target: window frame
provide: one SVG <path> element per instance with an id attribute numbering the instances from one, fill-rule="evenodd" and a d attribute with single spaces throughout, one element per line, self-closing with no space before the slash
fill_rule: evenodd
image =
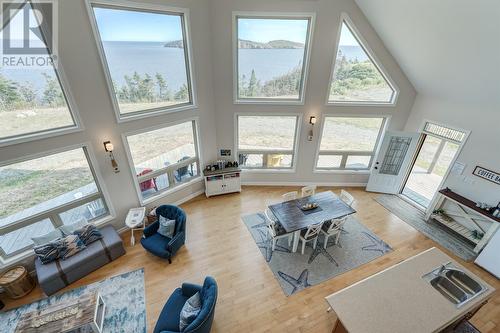
<path id="1" fill-rule="evenodd" d="M 292 173 L 296 172 L 298 157 L 298 149 L 303 118 L 303 113 L 281 113 L 245 112 L 243 113 L 235 113 L 234 118 L 234 150 L 235 154 L 234 157 L 238 162 L 240 151 L 249 153 L 250 154 L 263 154 L 263 167 L 246 167 L 239 165 L 240 168 L 245 172 L 267 172 Z M 239 117 L 241 116 L 274 117 L 278 116 L 291 117 L 296 117 L 296 124 L 294 138 L 294 145 L 292 150 L 239 150 Z M 291 167 L 278 167 L 270 168 L 266 166 L 267 155 L 274 154 L 278 154 L 280 153 L 290 155 L 292 155 L 292 163 Z"/>
<path id="2" fill-rule="evenodd" d="M 158 115 L 195 109 L 198 108 L 197 101 L 196 85 L 194 74 L 194 66 L 190 28 L 189 8 L 174 7 L 158 4 L 148 4 L 122 0 L 117 1 L 109 0 L 86 0 L 86 5 L 90 23 L 98 52 L 107 87 L 107 90 L 112 103 L 114 112 L 118 123 L 139 119 L 157 116 Z M 188 103 L 177 104 L 169 107 L 158 107 L 121 114 L 119 105 L 105 53 L 104 48 L 95 16 L 93 10 L 94 7 L 152 13 L 180 16 L 183 34 L 184 49 L 184 53 L 186 68 L 188 91 L 190 98 Z"/>
<path id="3" fill-rule="evenodd" d="M 340 16 L 340 22 L 338 26 L 337 35 L 335 40 L 333 60 L 332 62 L 330 75 L 326 97 L 326 106 L 387 106 L 395 107 L 399 98 L 400 90 L 395 82 L 388 73 L 382 63 L 371 48 L 367 42 L 347 13 L 342 12 Z M 377 68 L 384 79 L 394 92 L 392 96 L 391 101 L 387 102 L 361 101 L 330 101 L 330 95 L 331 87 L 333 83 L 334 73 L 339 47 L 343 23 L 345 23 L 348 28 L 375 67 Z"/>
<path id="4" fill-rule="evenodd" d="M 94 220 L 89 220 L 93 225 L 100 226 L 116 218 L 116 214 L 102 176 L 99 170 L 95 165 L 98 165 L 94 152 L 89 141 L 83 143 L 33 154 L 1 162 L 0 166 L 5 166 L 40 158 L 47 157 L 54 154 L 62 153 L 78 149 L 82 149 L 86 158 L 89 168 L 92 174 L 97 188 L 97 192 L 80 198 L 75 198 L 74 200 L 50 209 L 10 223 L 0 227 L 0 236 L 43 221 L 45 219 L 49 219 L 54 227 L 56 228 L 64 224 L 59 214 L 60 214 L 88 203 L 96 200 L 101 199 L 108 210 L 107 214 Z M 33 246 L 29 246 L 14 252 L 8 256 L 0 247 L 0 264 L 5 265 L 12 263 L 34 254 L 30 251 Z"/>
<path id="5" fill-rule="evenodd" d="M 373 114 L 359 114 L 355 115 L 351 114 L 323 114 L 321 121 L 321 129 L 319 133 L 315 156 L 313 173 L 352 173 L 356 174 L 363 173 L 369 173 L 373 165 L 373 162 L 379 151 L 382 140 L 385 133 L 389 126 L 391 115 Z M 327 117 L 328 118 L 383 118 L 382 123 L 380 127 L 374 147 L 373 151 L 358 151 L 336 150 L 327 150 L 321 151 L 320 147 L 324 132 Z M 346 168 L 345 165 L 349 156 L 371 156 L 368 167 L 366 168 Z M 342 156 L 340 167 L 318 167 L 319 156 L 340 155 Z"/>
<path id="6" fill-rule="evenodd" d="M 13 135 L 1 138 L 0 139 L 0 147 L 2 147 L 53 137 L 71 133 L 83 131 L 84 127 L 81 120 L 78 108 L 73 95 L 63 67 L 60 56 L 56 66 L 52 66 L 56 78 L 63 94 L 69 112 L 74 124 L 72 125 L 36 131 L 17 135 Z M 44 40 L 46 39 L 43 25 L 40 29 L 41 36 Z M 52 54 L 47 45 L 45 45 L 48 55 Z M 56 7 L 56 15 L 57 13 L 57 5 Z"/>
<path id="7" fill-rule="evenodd" d="M 233 69 L 233 104 L 276 105 L 305 105 L 306 90 L 309 73 L 310 62 L 316 15 L 317 14 L 308 12 L 260 12 L 238 11 L 232 11 L 232 37 Z M 259 98 L 240 98 L 239 94 L 238 49 L 238 18 L 263 19 L 305 19 L 309 21 L 302 67 L 301 88 L 299 92 L 299 99 Z"/>
<path id="8" fill-rule="evenodd" d="M 201 165 L 202 158 L 201 153 L 199 135 L 199 117 L 191 117 L 172 122 L 164 123 L 150 127 L 128 132 L 122 134 L 122 139 L 131 173 L 138 198 L 141 205 L 146 205 L 159 199 L 176 192 L 188 186 L 203 180 L 203 175 Z M 193 136 L 196 156 L 182 162 L 172 164 L 166 167 L 160 168 L 138 178 L 127 137 L 145 133 L 166 128 L 188 122 L 192 122 Z M 164 189 L 159 191 L 155 194 L 147 198 L 143 198 L 140 188 L 140 183 L 165 174 L 169 177 L 169 183 L 174 184 Z M 195 163 L 197 164 L 198 175 L 184 182 L 179 183 L 171 182 L 172 178 L 170 174 L 182 167 Z"/>

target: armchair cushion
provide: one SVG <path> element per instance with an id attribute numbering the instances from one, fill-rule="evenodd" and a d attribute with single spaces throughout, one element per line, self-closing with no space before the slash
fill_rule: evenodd
<path id="1" fill-rule="evenodd" d="M 157 256 L 167 259 L 171 256 L 171 252 L 167 248 L 168 244 L 171 239 L 167 237 L 163 236 L 156 232 L 151 236 L 146 238 L 142 238 L 141 241 L 142 246 L 148 251 Z"/>
<path id="2" fill-rule="evenodd" d="M 174 236 L 175 230 L 176 221 L 172 219 L 169 219 L 163 216 L 159 216 L 159 227 L 157 231 L 160 234 L 166 237 L 171 238 Z"/>
<path id="3" fill-rule="evenodd" d="M 188 299 L 182 308 L 180 315 L 179 329 L 181 332 L 191 323 L 195 320 L 201 309 L 201 303 L 200 294 L 201 293 L 197 292 Z"/>

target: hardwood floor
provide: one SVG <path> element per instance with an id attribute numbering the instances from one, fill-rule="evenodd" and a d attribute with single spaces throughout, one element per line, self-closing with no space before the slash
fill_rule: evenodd
<path id="1" fill-rule="evenodd" d="M 357 219 L 393 247 L 394 251 L 360 267 L 291 296 L 286 297 L 240 218 L 241 215 L 262 211 L 270 200 L 279 201 L 281 194 L 290 191 L 291 187 L 244 187 L 242 193 L 210 198 L 200 196 L 182 205 L 188 215 L 186 244 L 175 257 L 172 264 L 146 253 L 140 245 L 130 246 L 128 232 L 123 234 L 127 254 L 67 288 L 70 289 L 138 268 L 145 267 L 145 274 L 148 332 L 153 330 L 158 315 L 171 292 L 185 281 L 200 283 L 206 275 L 214 275 L 219 285 L 219 296 L 212 332 L 331 332 L 334 325 L 334 315 L 326 312 L 327 306 L 324 297 L 431 247 L 439 245 L 427 238 L 386 210 L 373 199 L 376 195 L 356 188 L 348 189 L 356 198 Z M 499 291 L 476 315 L 472 321 L 482 332 L 500 332 L 500 296 Z M 473 264 L 464 262 L 458 258 L 454 258 L 499 290 L 500 286 L 499 280 Z M 31 302 L 43 296 L 38 286 L 31 294 L 18 301 L 6 300 L 8 308 Z M 321 188 L 320 190 L 331 189 L 338 194 L 341 190 L 337 188 Z"/>

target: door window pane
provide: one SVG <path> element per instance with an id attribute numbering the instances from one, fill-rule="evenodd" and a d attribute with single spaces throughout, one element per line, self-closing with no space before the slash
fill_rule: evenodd
<path id="1" fill-rule="evenodd" d="M 250 17 L 237 17 L 237 43 L 238 79 L 237 83 L 238 99 L 271 99 L 300 100 L 304 83 L 304 65 L 308 56 L 307 51 L 308 46 L 311 20 L 310 18 L 272 18 Z"/>
<path id="2" fill-rule="evenodd" d="M 122 7 L 93 5 L 93 9 L 100 39 L 104 51 L 106 64 L 113 83 L 113 91 L 119 106 L 120 115 L 124 115 L 156 109 L 165 109 L 183 105 L 192 104 L 192 94 L 189 73 L 189 57 L 187 53 L 184 15 L 179 13 L 139 10 Z"/>

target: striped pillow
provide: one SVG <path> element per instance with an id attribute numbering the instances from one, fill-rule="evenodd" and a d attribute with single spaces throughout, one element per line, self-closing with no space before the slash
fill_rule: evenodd
<path id="1" fill-rule="evenodd" d="M 58 247 L 60 252 L 59 257 L 63 259 L 64 260 L 72 256 L 85 249 L 86 247 L 85 245 L 80 238 L 76 235 L 69 235 L 59 240 L 59 241 Z"/>
<path id="2" fill-rule="evenodd" d="M 74 231 L 73 234 L 74 235 L 78 236 L 85 245 L 89 245 L 91 243 L 95 241 L 103 238 L 102 234 L 101 233 L 95 226 L 91 224 L 87 224 L 82 228 Z"/>
<path id="3" fill-rule="evenodd" d="M 34 251 L 35 253 L 43 264 L 48 264 L 58 259 L 60 254 L 59 248 L 59 244 L 61 240 L 61 238 L 59 238 L 55 240 L 47 243 L 46 244 L 38 245 L 34 247 Z"/>

